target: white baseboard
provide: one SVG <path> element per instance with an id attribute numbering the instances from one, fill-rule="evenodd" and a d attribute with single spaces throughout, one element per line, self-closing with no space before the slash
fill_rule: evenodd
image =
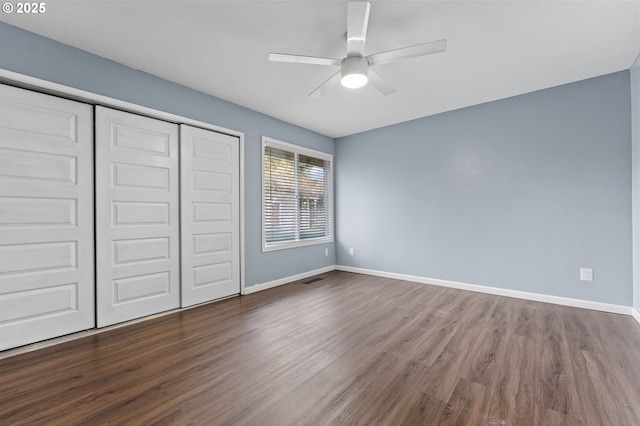
<path id="1" fill-rule="evenodd" d="M 316 275 L 332 271 L 337 268 L 333 265 L 330 266 L 306 272 L 292 276 L 286 277 L 268 282 L 254 285 L 249 287 L 245 287 L 243 295 L 246 295 L 271 288 L 282 285 L 286 284 Z"/>
<path id="2" fill-rule="evenodd" d="M 420 283 L 472 291 L 515 298 L 542 302 L 587 309 L 619 314 L 632 315 L 640 322 L 640 312 L 629 306 L 618 305 L 599 302 L 555 296 L 486 286 L 438 279 L 380 271 L 346 266 L 336 265 L 336 270 L 377 276 Z"/>
<path id="3" fill-rule="evenodd" d="M 639 323 L 640 323 L 640 311 L 636 308 L 635 307 L 631 309 L 631 314 L 635 320 Z"/>

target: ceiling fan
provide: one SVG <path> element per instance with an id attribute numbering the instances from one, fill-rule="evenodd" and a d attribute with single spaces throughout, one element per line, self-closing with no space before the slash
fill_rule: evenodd
<path id="1" fill-rule="evenodd" d="M 347 34 L 347 56 L 342 59 L 337 59 L 289 54 L 277 53 L 270 53 L 269 61 L 334 66 L 339 66 L 340 70 L 314 90 L 309 96 L 318 97 L 330 88 L 339 82 L 345 87 L 354 89 L 364 86 L 369 80 L 383 95 L 389 95 L 397 90 L 370 68 L 378 65 L 430 54 L 446 51 L 447 41 L 443 39 L 365 56 L 364 51 L 370 8 L 370 2 L 348 2 Z"/>

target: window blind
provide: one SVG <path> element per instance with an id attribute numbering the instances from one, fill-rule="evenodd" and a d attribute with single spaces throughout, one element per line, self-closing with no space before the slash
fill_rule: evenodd
<path id="1" fill-rule="evenodd" d="M 298 152 L 291 146 L 278 146 L 275 142 L 265 143 L 263 161 L 263 174 L 264 194 L 263 207 L 264 247 L 270 247 L 317 241 L 322 242 L 332 238 L 331 220 L 332 216 L 331 205 L 332 194 L 331 171 L 331 158 L 321 158 L 322 152 L 315 156 L 307 152 Z"/>

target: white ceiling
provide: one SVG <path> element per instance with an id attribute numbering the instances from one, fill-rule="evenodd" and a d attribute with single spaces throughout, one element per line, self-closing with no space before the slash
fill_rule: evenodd
<path id="1" fill-rule="evenodd" d="M 49 1 L 44 15 L 1 14 L 0 20 L 152 74 L 332 137 L 337 137 L 631 68 L 640 48 L 640 8 L 636 1 L 372 1 L 365 55 L 444 38 L 449 41 L 446 52 L 377 67 L 376 71 L 397 88 L 398 92 L 386 97 L 371 87 L 351 90 L 337 86 L 318 99 L 306 96 L 338 69 L 330 67 L 268 62 L 269 52 L 344 58 L 347 1 Z"/>

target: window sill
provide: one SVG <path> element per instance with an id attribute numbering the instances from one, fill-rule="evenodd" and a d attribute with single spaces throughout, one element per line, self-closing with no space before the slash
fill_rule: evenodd
<path id="1" fill-rule="evenodd" d="M 278 244 L 274 244 L 265 246 L 263 242 L 262 252 L 268 252 L 295 248 L 322 244 L 333 243 L 334 241 L 333 236 L 328 238 L 324 238 L 312 239 L 303 241 L 285 242 Z"/>

